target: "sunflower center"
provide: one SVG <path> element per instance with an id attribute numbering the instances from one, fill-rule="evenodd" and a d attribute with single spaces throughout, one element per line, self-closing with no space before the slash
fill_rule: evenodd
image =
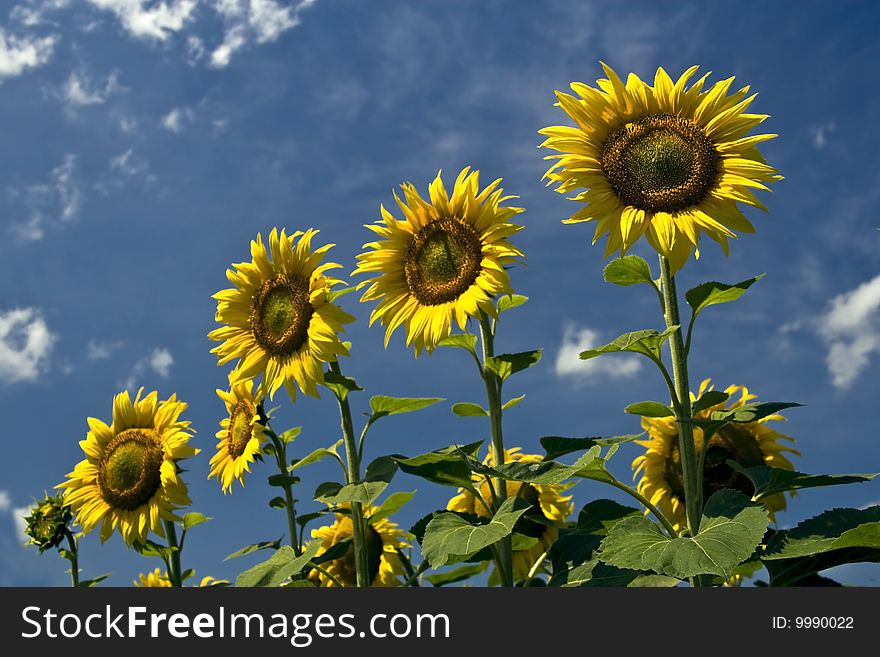
<path id="1" fill-rule="evenodd" d="M 371 524 L 367 524 L 365 541 L 368 558 L 368 570 L 370 583 L 374 582 L 379 573 L 383 547 L 382 537 Z M 335 561 L 336 567 L 335 575 L 345 587 L 355 587 L 357 582 L 354 545 L 352 541 L 344 555 Z"/>
<path id="2" fill-rule="evenodd" d="M 296 352 L 307 342 L 309 325 L 314 309 L 309 300 L 309 280 L 301 276 L 280 274 L 263 283 L 255 298 L 251 311 L 250 322 L 255 340 L 265 350 L 274 356 L 288 356 Z"/>
<path id="3" fill-rule="evenodd" d="M 107 503 L 116 508 L 126 510 L 133 510 L 149 501 L 161 485 L 160 469 L 164 459 L 164 452 L 153 429 L 135 428 L 123 431 L 112 440 L 105 450 L 99 466 L 98 483 L 102 496 Z"/>
<path id="4" fill-rule="evenodd" d="M 230 418 L 227 443 L 227 448 L 229 455 L 233 458 L 238 458 L 244 453 L 245 449 L 253 434 L 253 426 L 254 408 L 252 404 L 246 400 L 240 400 L 233 409 Z"/>
<path id="5" fill-rule="evenodd" d="M 482 257 L 482 246 L 479 236 L 470 226 L 455 218 L 446 218 L 433 221 L 416 233 L 404 256 L 404 266 L 406 281 L 410 291 L 423 305 L 436 305 L 455 300 L 473 284 L 479 274 Z"/>
<path id="6" fill-rule="evenodd" d="M 527 502 L 532 505 L 517 521 L 514 527 L 514 532 L 535 538 L 541 538 L 546 530 L 548 520 L 541 510 L 539 502 L 539 494 L 536 488 L 529 484 L 524 484 L 518 494 Z"/>
<path id="7" fill-rule="evenodd" d="M 689 119 L 663 114 L 649 116 L 626 124 L 610 135 L 603 149 L 602 166 L 614 191 L 623 203 L 649 212 L 675 212 L 699 204 L 705 197 L 716 181 L 718 154 L 712 142 L 698 125 Z"/>
<path id="8" fill-rule="evenodd" d="M 732 460 L 744 467 L 764 465 L 763 453 L 754 437 L 744 429 L 731 424 L 713 435 L 708 444 L 704 462 L 703 481 L 703 494 L 705 499 L 721 489 L 734 489 L 750 497 L 753 493 L 753 486 L 748 478 L 729 466 L 725 461 Z M 675 494 L 681 499 L 685 498 L 678 445 L 673 443 L 666 464 L 666 479 Z M 698 444 L 698 457 L 701 449 Z"/>

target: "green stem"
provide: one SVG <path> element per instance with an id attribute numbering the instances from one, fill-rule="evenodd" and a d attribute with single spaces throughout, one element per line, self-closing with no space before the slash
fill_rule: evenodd
<path id="1" fill-rule="evenodd" d="M 532 580 L 535 578 L 543 563 L 549 554 L 550 550 L 546 549 L 537 559 L 530 568 L 527 577 L 523 584 L 523 588 L 528 588 Z"/>
<path id="2" fill-rule="evenodd" d="M 77 588 L 79 584 L 78 553 L 78 547 L 77 542 L 68 528 L 64 526 L 64 533 L 68 543 L 69 560 L 71 565 L 70 571 L 71 577 L 71 583 L 72 587 Z"/>
<path id="3" fill-rule="evenodd" d="M 659 520 L 664 527 L 671 538 L 677 538 L 678 534 L 673 526 L 665 516 L 646 498 L 635 489 L 613 478 L 610 479 L 602 478 L 601 481 L 609 484 L 625 492 L 637 500 Z"/>
<path id="4" fill-rule="evenodd" d="M 683 341 L 675 279 L 668 259 L 661 255 L 660 260 L 661 281 L 664 303 L 664 317 L 667 328 L 678 325 L 678 329 L 672 332 L 669 338 L 674 384 L 674 396 L 680 402 L 675 410 L 679 436 L 679 449 L 686 506 L 687 526 L 692 536 L 698 534 L 703 503 L 702 485 L 698 478 L 698 466 L 694 439 L 687 365 L 687 356 Z"/>
<path id="5" fill-rule="evenodd" d="M 419 587 L 419 579 L 423 573 L 427 571 L 430 565 L 428 561 L 424 560 L 419 565 L 417 569 L 411 573 L 406 581 L 403 585 L 403 587 Z M 412 570 L 411 565 L 409 570 Z"/>
<path id="6" fill-rule="evenodd" d="M 282 486 L 285 496 L 285 505 L 291 546 L 296 556 L 300 556 L 301 552 L 296 529 L 296 515 L 291 482 L 285 481 Z M 269 427 L 268 422 L 265 425 L 266 432 L 274 444 L 275 450 L 276 461 L 280 474 L 285 477 L 289 475 L 287 464 L 286 445 L 274 431 Z"/>
<path id="7" fill-rule="evenodd" d="M 364 517 L 362 504 L 358 502 L 351 502 L 353 545 L 355 552 L 356 580 L 357 587 L 362 588 L 369 587 L 371 583 L 369 572 L 369 557 L 366 550 L 366 523 Z M 346 454 L 347 467 L 346 478 L 346 484 L 356 484 L 361 482 L 360 473 L 360 462 L 358 445 L 354 433 L 351 410 L 347 398 L 337 397 L 340 411 L 341 423 Z M 328 367 L 335 373 L 342 377 L 341 369 L 338 362 L 331 362 Z"/>
<path id="8" fill-rule="evenodd" d="M 482 377 L 485 383 L 490 421 L 492 444 L 496 466 L 504 465 L 505 459 L 505 453 L 503 441 L 502 424 L 501 381 L 494 373 L 486 369 L 485 365 L 494 355 L 494 328 L 490 319 L 485 313 L 481 313 L 480 321 L 482 344 Z M 511 537 L 507 536 L 499 543 L 499 561 L 498 566 L 503 585 L 511 588 L 514 584 L 514 580 Z M 499 478 L 496 483 L 497 506 L 501 506 L 507 497 L 507 485 L 504 479 Z"/>
<path id="9" fill-rule="evenodd" d="M 320 565 L 312 563 L 311 566 L 313 568 L 324 575 L 329 579 L 335 583 L 338 587 L 343 588 L 344 586 L 334 575 Z"/>
<path id="10" fill-rule="evenodd" d="M 171 550 L 169 579 L 173 587 L 182 587 L 182 581 L 181 558 L 177 537 L 175 523 L 165 519 L 164 524 L 167 536 L 168 546 Z"/>

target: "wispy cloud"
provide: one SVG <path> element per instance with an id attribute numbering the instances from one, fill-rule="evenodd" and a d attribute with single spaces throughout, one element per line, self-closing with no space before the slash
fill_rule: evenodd
<path id="1" fill-rule="evenodd" d="M 86 346 L 86 359 L 93 361 L 97 361 L 109 359 L 113 353 L 123 347 L 124 343 L 122 341 L 102 342 L 90 338 Z"/>
<path id="2" fill-rule="evenodd" d="M 131 392 L 135 391 L 140 387 L 142 378 L 147 374 L 151 373 L 156 375 L 163 379 L 168 377 L 174 363 L 174 359 L 168 348 L 158 347 L 145 357 L 135 363 L 123 387 Z"/>
<path id="3" fill-rule="evenodd" d="M 56 36 L 49 36 L 41 37 L 30 35 L 18 36 L 8 33 L 0 26 L 0 83 L 6 78 L 15 77 L 22 74 L 25 70 L 38 67 L 45 64 L 50 60 L 58 39 Z"/>
<path id="4" fill-rule="evenodd" d="M 54 94 L 70 109 L 101 104 L 105 103 L 111 95 L 122 92 L 127 90 L 119 82 L 119 71 L 113 71 L 102 84 L 94 81 L 85 69 L 71 71 L 66 80 Z"/>
<path id="5" fill-rule="evenodd" d="M 11 499 L 9 493 L 6 491 L 0 490 L 0 512 L 8 511 L 11 507 Z"/>
<path id="6" fill-rule="evenodd" d="M 0 513 L 6 514 L 7 513 L 11 514 L 16 530 L 16 539 L 22 544 L 26 542 L 28 538 L 25 533 L 26 525 L 26 518 L 30 513 L 30 508 L 26 506 L 24 507 L 13 507 L 12 500 L 10 494 L 4 490 L 0 490 Z"/>
<path id="7" fill-rule="evenodd" d="M 641 369 L 641 363 L 635 356 L 615 355 L 608 355 L 588 360 L 580 360 L 579 355 L 582 351 L 602 345 L 604 342 L 598 332 L 588 327 L 581 327 L 568 322 L 563 328 L 563 338 L 557 354 L 554 368 L 557 376 L 570 378 L 579 384 L 603 378 L 624 379 L 634 377 Z"/>
<path id="8" fill-rule="evenodd" d="M 174 34 L 184 29 L 193 20 L 198 0 L 185 0 L 153 2 L 152 0 L 86 0 L 94 7 L 112 13 L 120 22 L 124 30 L 135 38 L 164 42 Z"/>
<path id="9" fill-rule="evenodd" d="M 827 145 L 830 134 L 836 129 L 836 122 L 830 122 L 824 124 L 810 126 L 810 132 L 814 147 L 820 150 L 824 148 Z"/>
<path id="10" fill-rule="evenodd" d="M 190 123 L 194 120 L 195 114 L 191 108 L 183 107 L 176 107 L 161 118 L 161 125 L 169 131 L 175 134 L 181 134 L 186 124 Z"/>
<path id="11" fill-rule="evenodd" d="M 880 354 L 880 274 L 855 288 L 833 298 L 826 313 L 819 317 L 816 324 L 819 333 L 826 343 L 828 350 L 826 361 L 834 386 L 841 389 L 849 388 L 868 365 L 872 355 Z"/>
<path id="12" fill-rule="evenodd" d="M 57 335 L 51 333 L 39 310 L 32 307 L 0 311 L 0 380 L 6 383 L 31 382 L 36 380 L 48 367 L 52 349 L 57 339 Z"/>

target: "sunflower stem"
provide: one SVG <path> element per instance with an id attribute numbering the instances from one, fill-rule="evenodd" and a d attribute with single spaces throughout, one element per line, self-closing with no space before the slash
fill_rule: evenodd
<path id="1" fill-rule="evenodd" d="M 282 487 L 285 494 L 285 505 L 291 546 L 294 552 L 297 557 L 301 555 L 300 543 L 297 539 L 296 524 L 296 515 L 292 490 L 292 486 L 290 482 L 285 480 Z M 264 426 L 266 433 L 273 442 L 275 449 L 276 462 L 281 475 L 286 477 L 289 473 L 287 467 L 287 461 L 286 446 L 277 434 L 270 427 L 267 422 Z"/>
<path id="2" fill-rule="evenodd" d="M 168 546 L 171 550 L 169 579 L 173 587 L 182 587 L 182 577 L 180 549 L 178 543 L 175 524 L 174 521 L 165 520 L 164 524 L 167 536 Z"/>
<path id="3" fill-rule="evenodd" d="M 65 526 L 63 530 L 69 547 L 68 552 L 69 556 L 68 559 L 70 563 L 71 586 L 76 589 L 79 585 L 78 551 L 78 546 L 76 540 L 68 528 Z"/>
<path id="4" fill-rule="evenodd" d="M 678 534 L 674 527 L 658 508 L 654 505 L 645 497 L 635 489 L 619 481 L 615 478 L 607 479 L 603 478 L 601 482 L 607 483 L 625 492 L 637 500 L 658 519 L 666 530 L 671 539 L 677 538 Z"/>
<path id="5" fill-rule="evenodd" d="M 362 503 L 352 501 L 351 506 L 353 545 L 355 552 L 356 582 L 358 588 L 370 587 L 369 564 L 365 541 L 367 528 L 364 517 Z M 355 437 L 350 406 L 346 397 L 336 395 L 340 411 L 341 423 L 346 454 L 347 470 L 346 474 L 347 484 L 356 484 L 361 482 L 359 448 Z M 337 360 L 329 364 L 330 370 L 342 377 L 342 370 Z"/>
<path id="6" fill-rule="evenodd" d="M 698 465 L 694 438 L 687 365 L 687 355 L 683 341 L 675 280 L 668 258 L 660 254 L 661 281 L 664 303 L 664 317 L 667 328 L 677 326 L 669 338 L 674 384 L 673 396 L 680 401 L 675 410 L 678 429 L 680 457 L 686 505 L 687 525 L 691 535 L 695 536 L 699 531 L 703 502 L 702 485 L 698 478 Z"/>
<path id="7" fill-rule="evenodd" d="M 483 360 L 481 370 L 486 389 L 495 464 L 499 466 L 505 464 L 505 454 L 502 429 L 501 381 L 494 373 L 486 369 L 486 364 L 494 355 L 494 342 L 495 326 L 487 314 L 482 312 L 480 318 Z M 499 555 L 498 569 L 504 586 L 513 587 L 513 579 L 512 538 L 508 536 L 501 540 L 498 551 Z M 497 509 L 507 498 L 507 488 L 505 479 L 499 478 L 496 484 Z"/>

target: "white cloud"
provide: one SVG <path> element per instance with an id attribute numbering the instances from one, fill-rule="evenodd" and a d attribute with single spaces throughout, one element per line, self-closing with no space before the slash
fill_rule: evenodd
<path id="1" fill-rule="evenodd" d="M 45 237 L 45 232 L 43 226 L 43 216 L 39 213 L 35 211 L 28 220 L 18 223 L 14 223 L 10 225 L 10 231 L 17 240 L 24 242 L 39 241 Z"/>
<path id="2" fill-rule="evenodd" d="M 133 147 L 119 155 L 110 159 L 110 169 L 128 176 L 134 176 L 142 174 L 148 170 L 149 166 L 146 160 L 138 156 L 134 152 Z"/>
<path id="3" fill-rule="evenodd" d="M 192 109 L 188 108 L 174 108 L 161 119 L 161 123 L 164 128 L 175 134 L 182 134 L 185 123 L 190 123 L 194 118 L 194 113 Z"/>
<path id="4" fill-rule="evenodd" d="M 68 106 L 77 107 L 101 104 L 105 103 L 110 95 L 126 90 L 118 82 L 119 71 L 115 71 L 110 74 L 103 86 L 96 86 L 85 71 L 72 71 L 60 90 L 59 96 Z"/>
<path id="5" fill-rule="evenodd" d="M 880 274 L 872 279 L 847 292 L 841 294 L 832 299 L 828 311 L 817 319 L 817 328 L 828 348 L 826 362 L 835 387 L 845 389 L 851 386 L 868 364 L 872 354 L 880 354 Z"/>
<path id="6" fill-rule="evenodd" d="M 27 382 L 36 380 L 42 372 L 47 369 L 51 352 L 57 336 L 50 332 L 38 309 L 34 308 L 18 308 L 0 313 L 0 378 L 7 383 Z"/>
<path id="7" fill-rule="evenodd" d="M 77 155 L 67 154 L 62 165 L 52 170 L 52 177 L 56 193 L 59 200 L 61 213 L 60 218 L 64 223 L 74 220 L 77 216 L 84 200 L 84 195 L 81 188 L 77 182 L 75 170 Z"/>
<path id="8" fill-rule="evenodd" d="M 151 372 L 157 375 L 161 378 L 167 378 L 170 374 L 171 368 L 174 363 L 174 358 L 168 349 L 160 347 L 154 349 L 150 354 L 135 363 L 128 378 L 122 387 L 133 392 L 141 386 L 140 381 L 144 375 Z"/>
<path id="9" fill-rule="evenodd" d="M 587 327 L 580 327 L 569 323 L 564 326 L 563 339 L 559 349 L 555 363 L 555 373 L 561 377 L 570 377 L 579 382 L 601 378 L 624 379 L 636 375 L 641 369 L 641 362 L 634 356 L 608 355 L 588 360 L 580 360 L 579 355 L 582 351 L 605 344 L 597 331 Z"/>
<path id="10" fill-rule="evenodd" d="M 121 23 L 124 29 L 131 35 L 137 38 L 160 41 L 166 41 L 171 35 L 184 29 L 191 20 L 198 4 L 197 0 L 163 0 L 157 3 L 150 0 L 88 0 L 89 3 L 99 9 L 111 12 Z"/>
<path id="11" fill-rule="evenodd" d="M 119 349 L 125 344 L 121 341 L 107 342 L 100 342 L 90 338 L 86 346 L 86 359 L 94 361 L 104 360 L 109 359 L 113 352 Z"/>
<path id="12" fill-rule="evenodd" d="M 11 499 L 8 493 L 5 491 L 0 490 L 0 512 L 8 511 L 11 507 Z"/>
<path id="13" fill-rule="evenodd" d="M 44 15 L 49 12 L 66 8 L 70 4 L 72 0 L 26 0 L 26 4 L 21 4 L 14 7 L 10 13 L 10 18 L 16 20 L 25 26 L 32 27 L 48 22 Z"/>
<path id="14" fill-rule="evenodd" d="M 22 544 L 27 543 L 28 538 L 25 532 L 27 524 L 25 519 L 30 515 L 31 509 L 28 507 L 13 507 L 10 495 L 7 491 L 0 490 L 0 513 L 11 513 L 16 531 L 16 537 Z"/>
<path id="15" fill-rule="evenodd" d="M 822 150 L 827 145 L 829 134 L 835 130 L 836 126 L 834 122 L 824 124 L 811 126 L 810 130 L 815 148 Z"/>
<path id="16" fill-rule="evenodd" d="M 19 37 L 8 33 L 0 26 L 0 82 L 4 78 L 17 76 L 23 73 L 26 69 L 38 67 L 48 62 L 51 57 L 57 40 L 55 36 L 38 37 L 34 36 L 27 36 Z"/>

